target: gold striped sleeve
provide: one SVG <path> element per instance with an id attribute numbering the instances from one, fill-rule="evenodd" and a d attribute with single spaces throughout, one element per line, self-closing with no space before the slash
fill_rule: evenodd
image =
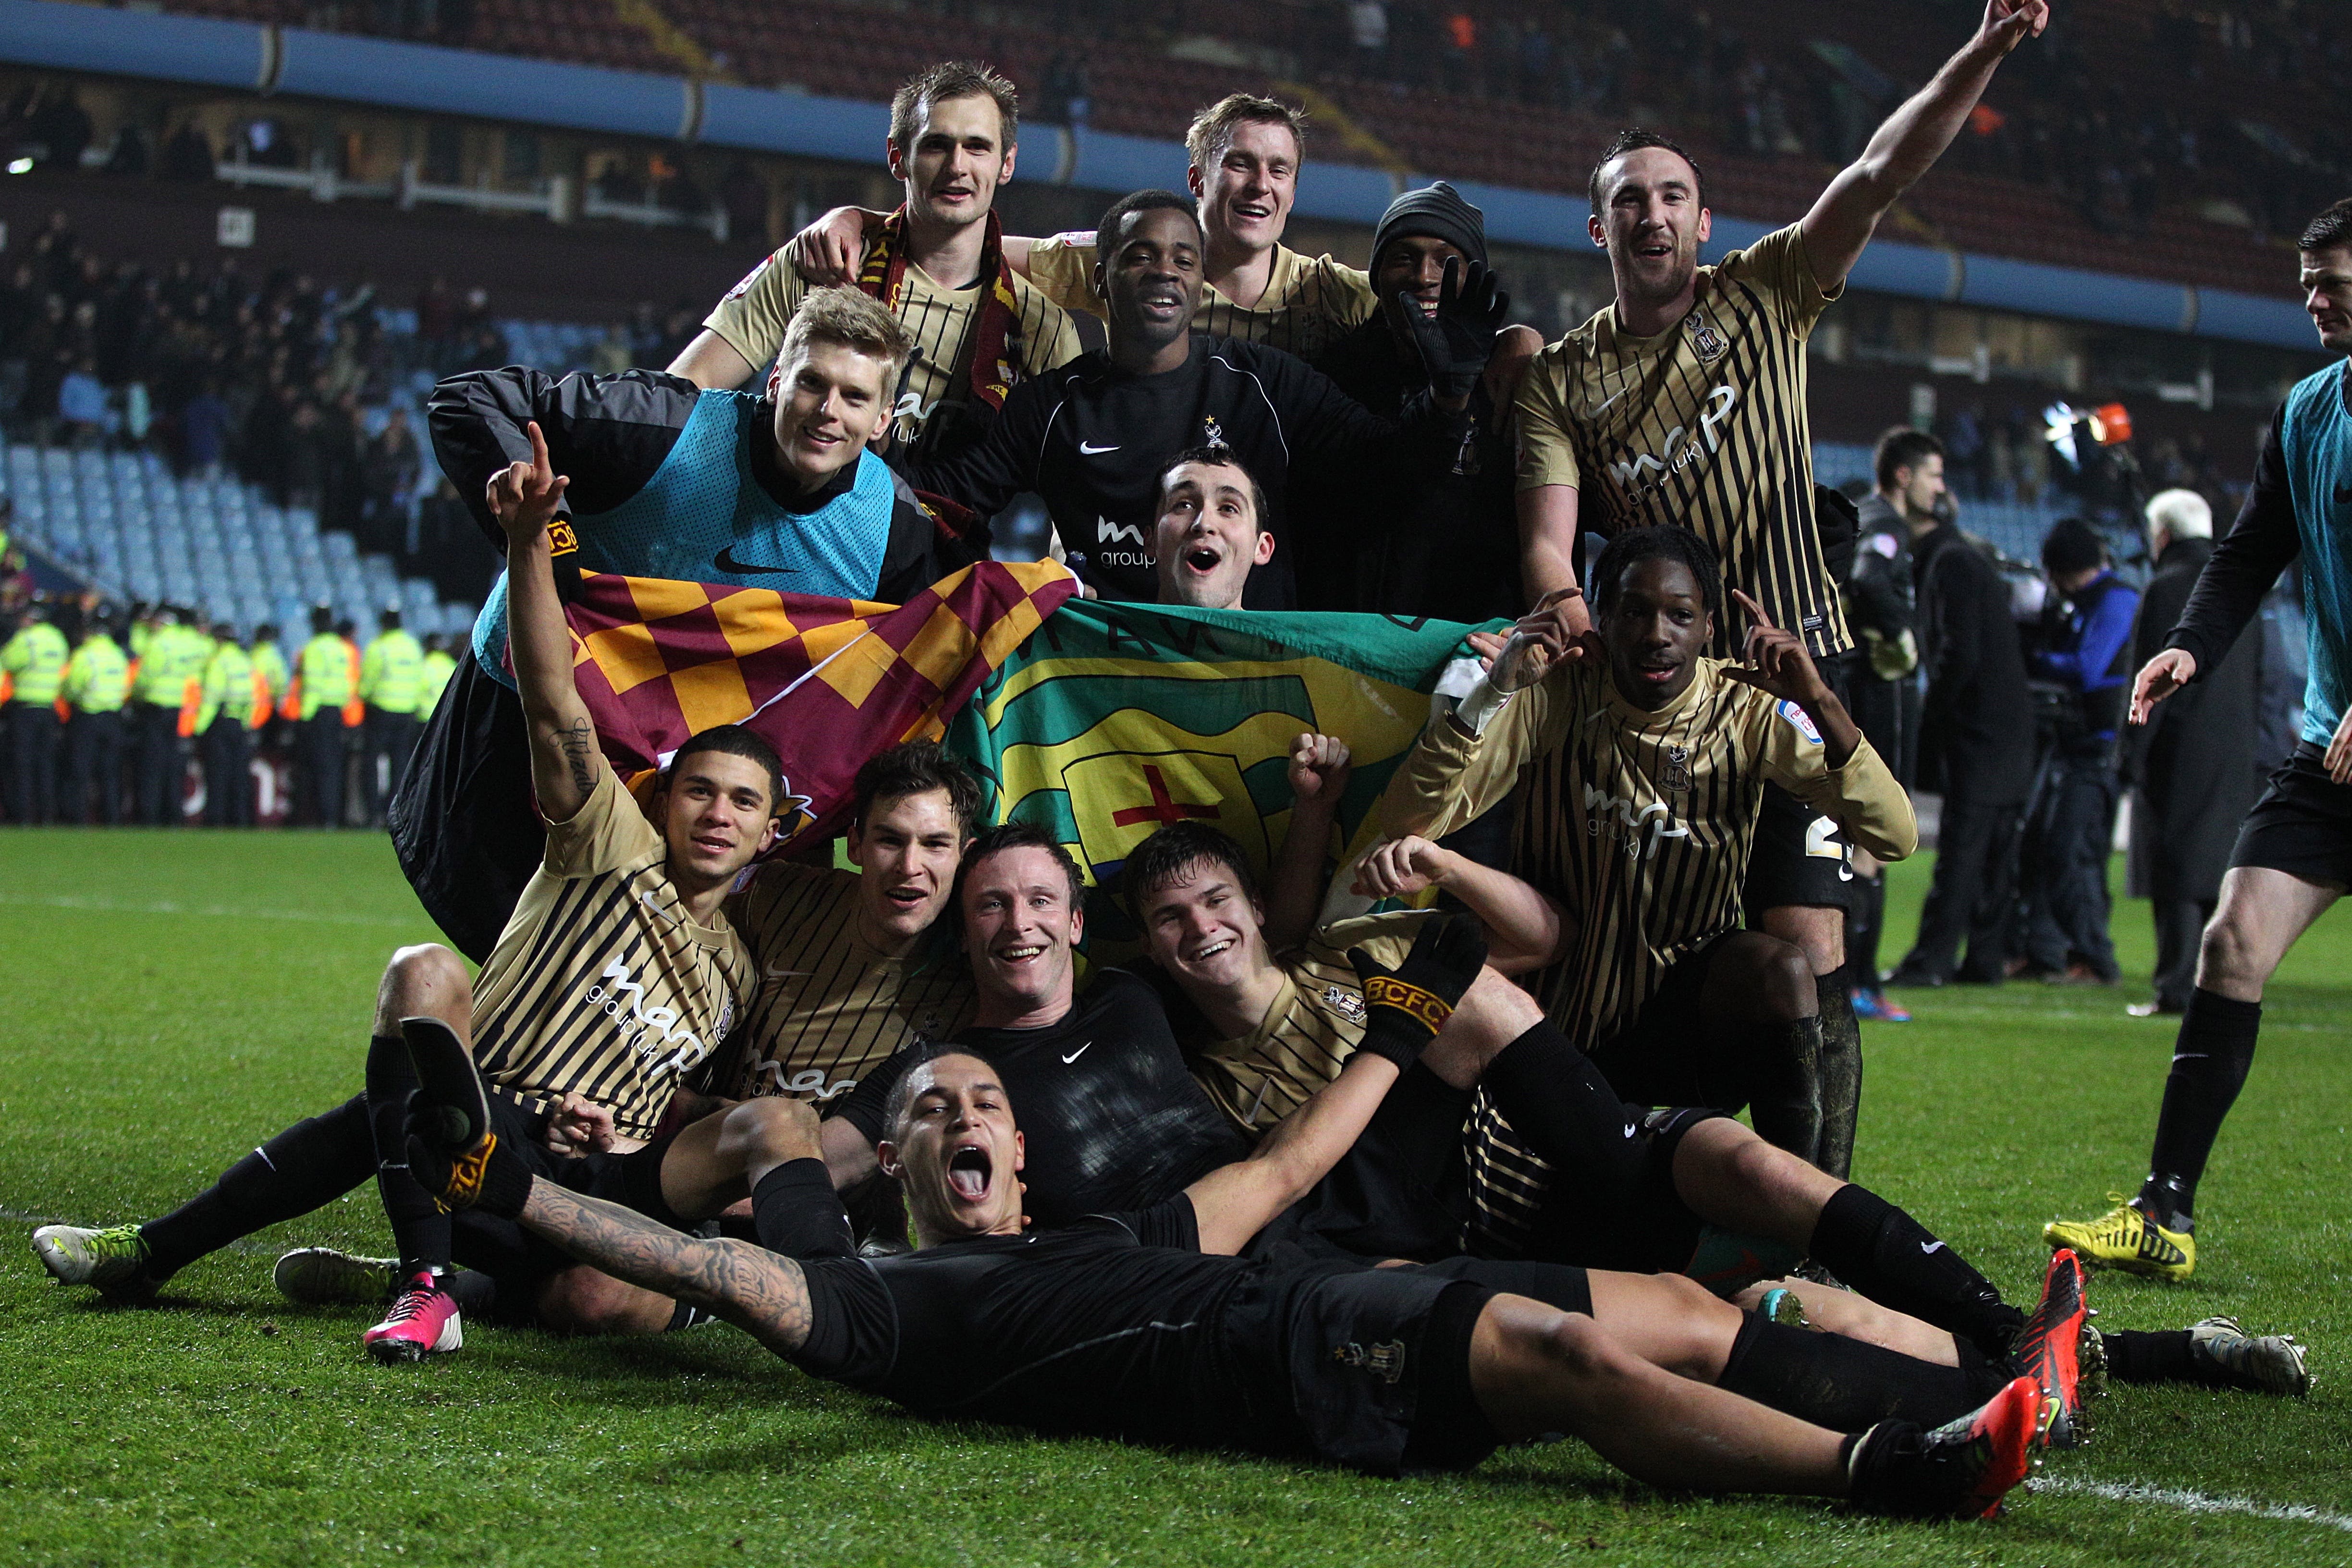
<path id="1" fill-rule="evenodd" d="M 1828 767 L 1825 746 L 1803 733 L 1777 700 L 1754 703 L 1749 723 L 1762 727 L 1760 735 L 1751 729 L 1749 749 L 1767 778 L 1799 797 L 1816 813 L 1834 819 L 1852 843 L 1885 862 L 1905 859 L 1918 848 L 1917 825 L 1910 799 L 1865 736 L 1860 739 L 1856 750 L 1841 768 Z"/>

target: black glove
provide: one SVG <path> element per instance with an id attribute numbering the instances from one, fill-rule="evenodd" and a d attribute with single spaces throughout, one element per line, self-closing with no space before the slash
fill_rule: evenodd
<path id="1" fill-rule="evenodd" d="M 1347 954 L 1361 983 L 1369 1018 L 1359 1048 L 1384 1056 L 1402 1071 L 1410 1068 L 1451 1016 L 1454 1004 L 1472 984 L 1485 963 L 1487 947 L 1478 920 L 1465 913 L 1435 914 L 1424 921 L 1407 956 L 1394 971 L 1381 966 L 1362 946 L 1349 949 Z"/>
<path id="2" fill-rule="evenodd" d="M 1506 322 L 1510 297 L 1497 287 L 1494 273 L 1483 262 L 1472 261 L 1464 271 L 1459 257 L 1447 259 L 1434 313 L 1428 315 L 1408 291 L 1400 290 L 1397 297 L 1419 352 L 1434 396 L 1443 401 L 1465 399 L 1473 393 L 1490 358 L 1496 336 Z"/>
<path id="3" fill-rule="evenodd" d="M 478 1136 L 463 1142 L 451 1142 L 450 1134 L 464 1119 L 445 1103 L 430 1100 L 423 1089 L 411 1094 L 404 1123 L 410 1174 L 445 1214 L 474 1209 L 510 1220 L 519 1218 L 530 1189 L 534 1174 L 523 1160 L 487 1127 L 477 1129 Z"/>

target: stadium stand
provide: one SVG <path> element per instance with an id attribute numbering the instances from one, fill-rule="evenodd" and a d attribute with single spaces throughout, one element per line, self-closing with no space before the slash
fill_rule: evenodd
<path id="1" fill-rule="evenodd" d="M 400 576 L 389 555 L 360 552 L 350 531 L 320 529 L 315 510 L 270 505 L 258 487 L 226 479 L 176 479 L 153 452 L 103 452 L 10 445 L 0 481 L 20 531 L 98 592 L 120 603 L 161 601 L 197 606 L 210 621 L 229 621 L 247 635 L 261 623 L 299 628 L 313 605 L 331 605 L 338 616 L 368 626 L 383 608 L 399 607 L 412 631 L 462 634 L 470 627 L 477 605 L 441 599 L 429 579 Z"/>
<path id="2" fill-rule="evenodd" d="M 1063 0 L 1006 0 L 980 13 L 963 5 L 803 4 L 782 8 L 750 0 L 480 0 L 425 9 L 433 21 L 406 36 L 470 47 L 804 89 L 871 101 L 940 51 L 934 18 L 1015 78 L 1041 120 L 1080 119 L 1099 131 L 1166 138 L 1202 104 L 1236 89 L 1314 95 L 1328 121 L 1315 157 L 1571 194 L 1582 187 L 1584 160 L 1555 151 L 1596 146 L 1626 120 L 1655 121 L 1681 132 L 1747 216 L 1780 221 L 1796 216 L 1904 90 L 1929 74 L 1977 10 L 1941 0 L 1887 0 L 1861 21 L 1794 0 L 1759 0 L 1723 21 L 1696 4 L 1598 0 L 1530 6 L 1379 5 L 1386 42 L 1373 49 L 1350 41 L 1353 5 L 1201 3 L 1167 17 L 1107 10 L 1076 27 Z M 2062 9 L 2044 45 L 1998 83 L 1956 153 L 1908 198 L 1895 225 L 1915 242 L 2214 288 L 2280 289 L 2268 262 L 2343 164 L 2344 139 L 2328 110 L 2348 88 L 2340 23 L 2328 6 L 2305 3 L 2191 13 L 2182 5 L 2085 0 Z M 305 0 L 173 0 L 171 10 L 295 26 L 369 31 L 382 7 L 313 5 Z M 2182 110 L 2183 75 L 2211 110 Z"/>

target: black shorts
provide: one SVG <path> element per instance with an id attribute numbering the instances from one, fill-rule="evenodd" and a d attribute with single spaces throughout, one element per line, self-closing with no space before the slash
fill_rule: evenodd
<path id="1" fill-rule="evenodd" d="M 2324 765 L 2325 746 L 2305 740 L 2271 776 L 2267 787 L 2244 820 L 2231 856 L 2231 866 L 2277 869 L 2307 882 L 2336 889 L 2352 888 L 2352 785 L 2338 784 L 2328 777 Z"/>
<path id="2" fill-rule="evenodd" d="M 1846 909 L 1853 881 L 1852 849 L 1834 821 L 1815 812 L 1793 795 L 1769 781 L 1765 783 L 1749 863 L 1742 889 L 1743 908 L 1751 922 L 1766 910 L 1790 905 Z M 1825 680 L 1843 699 L 1844 688 L 1837 658 L 1819 661 Z"/>
<path id="3" fill-rule="evenodd" d="M 1226 1346 L 1238 1378 L 1260 1390 L 1287 1390 L 1287 1411 L 1274 1412 L 1243 1437 L 1247 1447 L 1267 1451 L 1292 1451 L 1373 1474 L 1396 1475 L 1411 1469 L 1455 1469 L 1475 1467 L 1497 1443 L 1469 1387 L 1469 1346 L 1477 1318 L 1495 1290 L 1479 1283 L 1413 1268 L 1347 1268 L 1310 1265 L 1233 1304 L 1225 1321 Z"/>
<path id="4" fill-rule="evenodd" d="M 573 1193 L 618 1204 L 675 1229 L 693 1228 L 669 1207 L 661 1194 L 660 1168 L 676 1134 L 666 1134 L 635 1152 L 572 1157 L 555 1153 L 540 1142 L 548 1121 L 544 1114 L 527 1111 L 498 1094 L 489 1096 L 492 1127 L 499 1140 L 522 1158 L 533 1173 Z M 471 1210 L 454 1216 L 452 1259 L 491 1275 L 499 1287 L 498 1321 L 527 1322 L 534 1316 L 539 1287 L 552 1276 L 578 1265 L 576 1259 L 514 1222 Z"/>
<path id="5" fill-rule="evenodd" d="M 1694 1126 L 1726 1113 L 1706 1108 L 1672 1107 L 1647 1111 L 1637 1132 L 1644 1165 L 1631 1193 L 1615 1205 L 1596 1205 L 1579 1194 L 1556 1188 L 1547 1194 L 1524 1249 L 1528 1259 L 1578 1268 L 1639 1273 L 1681 1272 L 1691 1260 L 1707 1224 L 1684 1203 L 1674 1184 L 1673 1164 L 1681 1141 Z"/>
<path id="6" fill-rule="evenodd" d="M 387 808 L 388 829 L 400 864 L 425 910 L 457 950 L 478 963 L 486 960 L 544 855 L 545 827 L 536 810 L 531 785 L 528 732 L 518 695 L 485 671 L 469 650 L 462 655 Z"/>
<path id="7" fill-rule="evenodd" d="M 1463 1133 L 1473 1094 L 1452 1087 L 1418 1062 L 1395 1083 L 1354 1145 L 1309 1193 L 1264 1228 L 1246 1249 L 1250 1256 L 1269 1258 L 1301 1256 L 1431 1260 L 1457 1254 L 1467 1208 Z"/>

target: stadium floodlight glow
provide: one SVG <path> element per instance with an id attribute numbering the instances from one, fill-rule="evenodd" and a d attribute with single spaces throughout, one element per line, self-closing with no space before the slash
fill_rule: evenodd
<path id="1" fill-rule="evenodd" d="M 23 174 L 30 173 L 35 166 L 35 160 L 27 155 L 10 161 L 6 166 L 9 174 Z"/>

